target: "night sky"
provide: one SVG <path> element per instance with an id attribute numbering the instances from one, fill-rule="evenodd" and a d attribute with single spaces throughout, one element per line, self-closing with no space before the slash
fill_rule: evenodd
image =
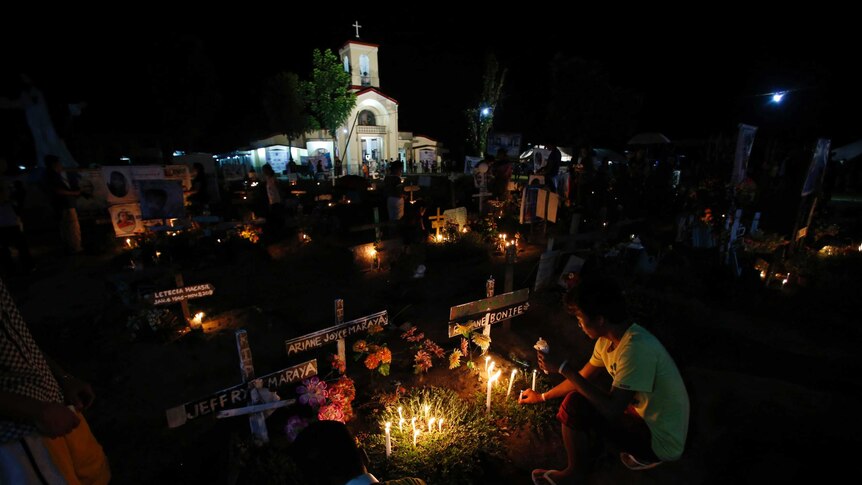
<path id="1" fill-rule="evenodd" d="M 146 25 L 65 24 L 45 28 L 53 34 L 32 42 L 5 31 L 2 45 L 10 47 L 0 85 L 0 95 L 14 95 L 16 73 L 27 72 L 44 92 L 59 127 L 77 132 L 144 133 L 157 131 L 158 115 L 153 109 L 148 67 L 163 60 L 182 37 L 199 39 L 222 101 L 206 139 L 213 145 L 210 151 L 224 150 L 255 134 L 261 117 L 259 91 L 262 79 L 284 69 L 308 77 L 312 48 L 337 48 L 353 36 L 352 22 L 359 20 L 361 40 L 379 44 L 382 91 L 400 101 L 400 129 L 430 136 L 457 150 L 463 139 L 464 109 L 474 104 L 480 91 L 484 54 L 492 51 L 509 70 L 504 97 L 496 113 L 496 129 L 525 133 L 524 142 L 543 143 L 542 121 L 548 109 L 549 61 L 557 54 L 596 62 L 614 85 L 631 93 L 642 102 L 630 131 L 609 136 L 606 143 L 621 147 L 632 133 L 658 130 L 674 140 L 700 138 L 719 133 L 732 134 L 740 121 L 797 138 L 831 137 L 835 147 L 862 138 L 861 103 L 854 63 L 859 61 L 859 36 L 849 27 L 849 14 L 803 12 L 790 19 L 780 17 L 794 14 L 746 11 L 733 18 L 730 12 L 632 12 L 618 20 L 606 12 L 586 12 L 578 18 L 552 12 L 517 12 L 494 19 L 421 13 L 422 8 L 406 8 L 385 18 L 364 13 L 328 13 L 325 21 L 309 19 L 285 21 L 277 10 L 250 18 L 239 15 L 228 25 L 227 19 L 192 23 L 166 18 L 142 22 Z M 28 132 L 21 113 L 3 111 L 0 120 L 8 137 L 1 148 L 8 153 Z M 66 125 L 64 103 L 87 101 L 84 116 Z M 764 93 L 791 89 L 784 105 L 770 105 Z"/>

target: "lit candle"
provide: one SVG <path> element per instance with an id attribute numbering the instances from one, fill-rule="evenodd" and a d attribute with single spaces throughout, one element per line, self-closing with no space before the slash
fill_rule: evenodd
<path id="1" fill-rule="evenodd" d="M 413 444 L 415 448 L 417 442 L 417 438 L 420 432 L 420 430 L 416 429 L 414 429 L 413 436 Z"/>
<path id="2" fill-rule="evenodd" d="M 514 379 L 514 378 L 516 374 L 516 369 L 513 369 L 511 373 L 510 380 L 507 391 L 506 397 L 509 398 L 511 392 Z"/>
<path id="3" fill-rule="evenodd" d="M 444 419 L 442 418 L 441 417 L 438 421 L 438 431 L 441 432 L 442 432 L 443 423 Z"/>
<path id="4" fill-rule="evenodd" d="M 495 367 L 495 362 L 491 361 L 490 365 L 487 370 L 487 378 L 490 379 Z"/>
<path id="5" fill-rule="evenodd" d="M 432 432 L 433 432 L 433 426 L 435 421 L 435 417 L 431 417 L 428 422 L 429 433 Z"/>
<path id="6" fill-rule="evenodd" d="M 531 388 L 534 392 L 536 389 L 536 378 L 537 372 L 534 368 L 532 376 L 532 386 Z"/>
<path id="7" fill-rule="evenodd" d="M 486 356 L 485 359 L 485 364 L 486 376 L 488 376 L 490 357 L 491 356 Z"/>
<path id="8" fill-rule="evenodd" d="M 486 411 L 490 412 L 491 404 L 491 394 L 494 381 L 499 378 L 502 371 L 498 370 L 495 374 L 488 379 L 487 390 L 486 407 Z"/>
<path id="9" fill-rule="evenodd" d="M 391 422 L 386 422 L 385 425 L 385 434 L 386 458 L 390 457 L 391 453 L 391 441 L 390 432 Z"/>
<path id="10" fill-rule="evenodd" d="M 402 406 L 399 406 L 398 409 L 399 417 L 401 421 L 404 421 L 402 410 Z"/>
<path id="11" fill-rule="evenodd" d="M 416 419 L 415 415 L 414 417 L 411 418 L 411 425 L 415 434 L 416 428 L 415 423 Z"/>
<path id="12" fill-rule="evenodd" d="M 430 405 L 425 404 L 427 405 L 424 405 L 425 416 L 426 420 L 427 420 L 429 416 L 430 406 Z"/>

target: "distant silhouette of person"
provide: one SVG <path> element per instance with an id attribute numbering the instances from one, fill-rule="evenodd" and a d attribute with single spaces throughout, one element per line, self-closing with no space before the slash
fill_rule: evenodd
<path id="1" fill-rule="evenodd" d="M 22 204 L 16 203 L 13 186 L 6 177 L 7 161 L 0 156 L 0 266 L 10 269 L 13 265 L 12 255 L 9 249 L 13 247 L 17 249 L 20 262 L 25 272 L 33 269 L 33 262 L 26 236 L 23 231 L 23 225 L 19 216 L 19 211 Z"/>
<path id="2" fill-rule="evenodd" d="M 81 234 L 76 205 L 76 200 L 80 193 L 74 178 L 69 178 L 59 158 L 52 155 L 47 155 L 45 160 L 46 170 L 44 176 L 44 183 L 48 194 L 51 198 L 53 206 L 60 221 L 60 236 L 67 250 L 73 253 L 82 252 L 81 239 Z"/>
<path id="3" fill-rule="evenodd" d="M 206 180 L 206 175 L 204 167 L 200 162 L 195 162 L 192 166 L 191 170 L 192 176 L 191 186 L 190 190 L 186 192 L 186 197 L 189 203 L 191 211 L 196 214 L 202 212 L 204 205 L 209 202 Z"/>
<path id="4" fill-rule="evenodd" d="M 551 191 L 556 192 L 557 188 L 556 184 L 556 180 L 561 164 L 561 160 L 562 154 L 558 147 L 554 144 L 549 144 L 550 153 L 547 158 L 547 162 L 544 169 L 545 177 L 546 178 L 545 182 Z"/>
<path id="5" fill-rule="evenodd" d="M 119 171 L 112 171 L 109 177 L 108 188 L 111 194 L 118 198 L 125 198 L 128 194 L 128 187 L 125 175 Z"/>

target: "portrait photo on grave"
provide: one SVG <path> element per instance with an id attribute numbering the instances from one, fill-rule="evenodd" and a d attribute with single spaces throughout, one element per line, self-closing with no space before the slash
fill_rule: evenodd
<path id="1" fill-rule="evenodd" d="M 173 218 L 180 218 L 185 216 L 183 193 L 181 182 L 173 180 L 144 180 L 139 182 L 140 186 L 142 219 L 147 220 Z"/>

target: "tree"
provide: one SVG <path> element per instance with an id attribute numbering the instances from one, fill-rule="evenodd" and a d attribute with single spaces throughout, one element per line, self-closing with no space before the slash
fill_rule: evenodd
<path id="1" fill-rule="evenodd" d="M 305 111 L 306 103 L 302 95 L 299 77 L 294 73 L 284 71 L 265 79 L 262 99 L 263 105 L 268 121 L 268 127 L 272 132 L 283 133 L 288 137 L 289 154 L 292 140 L 307 131 L 310 125 L 309 117 Z"/>
<path id="2" fill-rule="evenodd" d="M 494 112 L 500 99 L 508 68 L 501 68 L 495 56 L 489 54 L 486 58 L 481 97 L 477 107 L 466 110 L 466 114 L 468 126 L 468 145 L 480 156 L 484 155 L 487 144 L 487 137 L 493 122 Z"/>
<path id="3" fill-rule="evenodd" d="M 315 49 L 313 56 L 313 68 L 310 80 L 302 83 L 303 93 L 314 122 L 312 128 L 316 127 L 327 130 L 335 143 L 335 136 L 337 128 L 344 124 L 356 103 L 356 95 L 350 91 L 350 74 L 344 71 L 343 66 L 336 55 L 330 50 L 323 50 Z"/>

